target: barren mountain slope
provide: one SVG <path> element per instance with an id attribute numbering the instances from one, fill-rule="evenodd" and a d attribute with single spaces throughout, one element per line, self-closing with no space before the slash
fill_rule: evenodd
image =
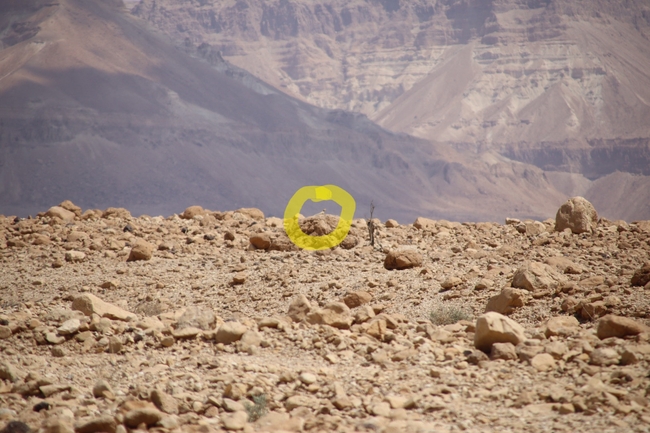
<path id="1" fill-rule="evenodd" d="M 3 213 L 25 214 L 69 197 L 87 207 L 106 207 L 108 203 L 130 207 L 136 213 L 168 213 L 194 202 L 212 208 L 256 206 L 271 214 L 281 214 L 290 196 L 302 185 L 334 183 L 348 189 L 358 202 L 361 214 L 374 199 L 379 214 L 411 220 L 418 215 L 477 220 L 502 219 L 504 215 L 535 217 L 546 215 L 566 198 L 551 186 L 541 170 L 494 155 L 462 156 L 450 148 L 382 130 L 362 115 L 316 108 L 287 96 L 228 63 L 206 46 L 197 52 L 208 60 L 195 59 L 170 44 L 165 37 L 152 33 L 145 23 L 124 13 L 122 6 L 96 1 L 62 0 L 58 2 L 4 3 L 3 47 L 0 56 L 0 201 Z"/>
<path id="2" fill-rule="evenodd" d="M 451 0 L 406 2 L 370 0 L 344 1 L 209 1 L 143 0 L 132 10 L 175 38 L 179 44 L 196 45 L 206 43 L 223 53 L 224 57 L 288 93 L 321 106 L 343 108 L 363 112 L 386 128 L 452 144 L 472 152 L 492 149 L 507 157 L 533 164 L 547 170 L 581 173 L 591 180 L 619 171 L 649 175 L 650 159 L 650 4 L 641 0 L 623 2 L 550 0 L 529 1 Z"/>

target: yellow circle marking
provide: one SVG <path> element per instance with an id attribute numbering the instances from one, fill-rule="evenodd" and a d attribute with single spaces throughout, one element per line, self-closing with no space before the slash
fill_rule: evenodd
<path id="1" fill-rule="evenodd" d="M 346 190 L 334 185 L 325 185 L 323 186 L 306 186 L 299 189 L 292 197 L 289 201 L 285 209 L 284 218 L 284 225 L 285 231 L 292 242 L 297 246 L 306 250 L 321 250 L 335 247 L 343 241 L 349 232 L 356 207 L 355 199 Z M 298 223 L 298 216 L 302 207 L 307 200 L 311 200 L 317 202 L 331 200 L 335 202 L 341 206 L 341 214 L 336 228 L 329 234 L 321 236 L 312 236 L 303 232 Z"/>

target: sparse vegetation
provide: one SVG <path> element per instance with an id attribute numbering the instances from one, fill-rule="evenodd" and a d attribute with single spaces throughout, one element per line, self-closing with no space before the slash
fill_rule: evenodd
<path id="1" fill-rule="evenodd" d="M 246 406 L 246 410 L 248 414 L 248 422 L 254 422 L 266 414 L 267 410 L 267 398 L 265 394 L 261 394 L 253 397 L 253 404 L 248 403 L 244 406 Z"/>
<path id="2" fill-rule="evenodd" d="M 430 318 L 431 322 L 436 325 L 447 325 L 456 323 L 461 320 L 472 320 L 472 315 L 468 312 L 461 308 L 456 306 L 440 306 L 430 313 Z"/>

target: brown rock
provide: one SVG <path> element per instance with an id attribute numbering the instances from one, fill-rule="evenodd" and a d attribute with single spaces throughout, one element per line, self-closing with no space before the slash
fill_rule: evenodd
<path id="1" fill-rule="evenodd" d="M 543 327 L 545 335 L 548 338 L 559 335 L 566 336 L 571 335 L 576 332 L 579 328 L 579 323 L 577 319 L 573 316 L 557 316 L 547 320 Z"/>
<path id="2" fill-rule="evenodd" d="M 609 314 L 603 317 L 599 320 L 597 330 L 597 336 L 601 339 L 612 337 L 624 338 L 625 336 L 637 335 L 644 332 L 650 332 L 650 327 L 640 323 L 632 319 Z"/>
<path id="3" fill-rule="evenodd" d="M 365 291 L 356 291 L 351 293 L 350 293 L 343 298 L 343 302 L 350 308 L 352 309 L 365 304 L 369 303 L 372 299 L 372 295 Z"/>
<path id="4" fill-rule="evenodd" d="M 289 307 L 287 314 L 294 322 L 300 322 L 306 318 L 308 313 L 311 311 L 311 306 L 308 300 L 304 294 L 300 294 L 292 301 Z"/>
<path id="5" fill-rule="evenodd" d="M 179 216 L 181 219 L 190 220 L 194 218 L 195 216 L 200 215 L 204 215 L 206 211 L 200 206 L 196 205 L 195 206 L 191 206 L 185 209 L 183 213 Z"/>
<path id="6" fill-rule="evenodd" d="M 85 293 L 75 298 L 72 304 L 72 309 L 83 312 L 87 316 L 94 314 L 111 319 L 116 320 L 128 321 L 135 320 L 137 316 L 116 306 L 106 302 L 94 295 Z"/>
<path id="7" fill-rule="evenodd" d="M 542 263 L 527 261 L 513 274 L 512 287 L 524 289 L 533 292 L 538 292 L 555 289 L 560 282 L 564 281 L 564 277 L 556 272 L 555 269 L 548 265 Z"/>
<path id="8" fill-rule="evenodd" d="M 436 221 L 431 219 L 422 217 L 418 217 L 414 222 L 413 225 L 415 228 L 423 230 L 430 230 L 437 231 L 436 228 Z"/>
<path id="9" fill-rule="evenodd" d="M 108 415 L 92 418 L 81 422 L 75 425 L 75 433 L 97 433 L 102 432 L 111 433 L 115 433 L 117 428 L 117 424 L 115 420 L 112 416 Z"/>
<path id="10" fill-rule="evenodd" d="M 351 326 L 353 320 L 350 314 L 350 310 L 344 303 L 338 302 L 333 302 L 328 304 L 323 308 L 311 313 L 307 315 L 307 322 L 311 324 L 317 324 L 328 325 L 336 328 L 347 329 Z"/>
<path id="11" fill-rule="evenodd" d="M 384 267 L 389 270 L 399 270 L 412 268 L 421 266 L 423 261 L 422 255 L 414 249 L 410 248 L 401 248 L 390 251 L 387 255 L 384 262 Z"/>
<path id="12" fill-rule="evenodd" d="M 259 221 L 264 221 L 264 214 L 260 209 L 254 208 L 241 208 L 235 211 L 251 219 L 253 219 Z"/>
<path id="13" fill-rule="evenodd" d="M 530 361 L 532 366 L 539 371 L 547 371 L 552 369 L 556 367 L 556 362 L 552 355 L 545 353 L 541 353 L 534 356 Z"/>
<path id="14" fill-rule="evenodd" d="M 58 206 L 73 213 L 79 218 L 82 214 L 82 209 L 69 200 L 66 200 L 61 203 Z"/>
<path id="15" fill-rule="evenodd" d="M 563 204 L 559 209 L 556 215 L 555 231 L 562 231 L 569 227 L 573 233 L 578 234 L 588 232 L 592 232 L 596 227 L 598 220 L 598 216 L 596 211 L 591 203 L 582 197 L 573 197 Z"/>
<path id="16" fill-rule="evenodd" d="M 210 330 L 214 328 L 217 320 L 213 310 L 210 308 L 195 306 L 191 306 L 186 309 L 177 321 L 176 328 L 181 329 L 191 327 L 198 328 L 201 330 Z"/>
<path id="17" fill-rule="evenodd" d="M 246 425 L 248 420 L 248 416 L 247 412 L 243 411 L 236 411 L 238 412 L 227 413 L 221 414 L 221 419 L 226 430 L 243 430 Z"/>
<path id="18" fill-rule="evenodd" d="M 143 240 L 138 240 L 131 250 L 127 261 L 131 261 L 150 260 L 152 257 L 154 249 L 153 245 Z"/>
<path id="19" fill-rule="evenodd" d="M 179 408 L 178 401 L 172 396 L 159 389 L 154 389 L 151 394 L 151 400 L 156 406 L 160 410 L 166 413 L 175 415 L 179 413 Z"/>
<path id="20" fill-rule="evenodd" d="M 159 422 L 164 416 L 162 412 L 155 408 L 151 407 L 144 407 L 131 410 L 125 414 L 124 419 L 124 423 L 128 426 L 132 428 L 137 428 L 140 424 L 144 424 L 148 426 L 152 426 Z"/>
<path id="21" fill-rule="evenodd" d="M 526 340 L 523 327 L 513 320 L 495 312 L 489 312 L 484 314 L 477 319 L 474 340 L 474 344 L 476 348 L 487 353 L 490 351 L 493 344 L 499 342 L 504 343 L 508 342 L 516 345 Z"/>
<path id="22" fill-rule="evenodd" d="M 67 251 L 65 254 L 65 261 L 73 263 L 77 263 L 85 261 L 86 257 L 86 254 L 82 252 L 78 251 Z"/>
<path id="23" fill-rule="evenodd" d="M 259 249 L 268 250 L 271 245 L 271 237 L 266 233 L 258 233 L 250 236 L 250 242 L 255 248 Z"/>
<path id="24" fill-rule="evenodd" d="M 597 348 L 591 352 L 589 359 L 591 364 L 600 366 L 617 365 L 621 359 L 621 357 L 617 351 L 611 348 Z"/>
<path id="25" fill-rule="evenodd" d="M 72 221 L 75 217 L 75 213 L 74 213 L 59 206 L 52 206 L 45 214 L 45 215 L 52 218 L 55 217 L 60 219 L 64 221 Z"/>
<path id="26" fill-rule="evenodd" d="M 515 350 L 515 346 L 511 343 L 493 343 L 490 353 L 490 359 L 515 360 L 518 358 L 517 354 Z"/>
<path id="27" fill-rule="evenodd" d="M 501 293 L 490 298 L 486 307 L 485 312 L 498 312 L 496 313 L 507 315 L 513 312 L 515 308 L 524 306 L 524 295 L 522 291 L 507 286 L 506 288 L 502 289 Z"/>
<path id="28" fill-rule="evenodd" d="M 216 343 L 230 344 L 241 339 L 242 335 L 249 329 L 244 325 L 235 321 L 231 322 L 226 322 L 220 326 L 215 336 Z"/>
<path id="29" fill-rule="evenodd" d="M 635 271 L 631 280 L 631 286 L 646 286 L 650 281 L 650 262 L 646 262 L 642 267 Z"/>

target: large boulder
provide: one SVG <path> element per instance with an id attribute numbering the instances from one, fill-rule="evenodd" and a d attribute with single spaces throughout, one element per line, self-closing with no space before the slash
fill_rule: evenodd
<path id="1" fill-rule="evenodd" d="M 583 197 L 573 197 L 562 205 L 557 212 L 555 230 L 562 231 L 569 227 L 573 233 L 578 234 L 588 232 L 592 232 L 596 227 L 598 219 L 598 215 L 592 204 Z"/>
<path id="2" fill-rule="evenodd" d="M 555 289 L 559 283 L 565 280 L 564 276 L 560 274 L 552 266 L 537 262 L 527 261 L 513 274 L 512 287 L 524 289 L 533 292 Z"/>
<path id="3" fill-rule="evenodd" d="M 484 314 L 477 319 L 475 332 L 474 343 L 475 347 L 484 352 L 489 353 L 494 343 L 511 343 L 516 346 L 526 340 L 523 327 L 512 319 L 495 312 L 489 312 Z"/>
<path id="4" fill-rule="evenodd" d="M 384 263 L 384 267 L 389 270 L 401 270 L 421 266 L 423 262 L 423 257 L 418 251 L 412 248 L 398 248 L 389 252 L 386 257 Z"/>

